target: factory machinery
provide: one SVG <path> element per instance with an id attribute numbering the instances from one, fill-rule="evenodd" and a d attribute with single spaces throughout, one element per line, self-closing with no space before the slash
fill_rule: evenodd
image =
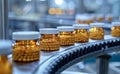
<path id="1" fill-rule="evenodd" d="M 40 59 L 41 57 L 40 61 L 38 61 L 22 65 L 20 63 L 20 65 L 13 62 L 12 61 L 12 55 L 8 55 L 9 60 L 12 62 L 13 68 L 13 74 L 59 74 L 66 69 L 71 66 L 79 62 L 89 58 L 96 57 L 97 61 L 96 65 L 97 69 L 96 73 L 99 74 L 108 74 L 108 69 L 109 61 L 108 61 L 113 54 L 111 53 L 115 52 L 117 54 L 120 49 L 120 38 L 109 36 L 111 35 L 105 35 L 105 36 L 104 40 L 89 40 L 89 42 L 81 44 L 75 44 L 74 46 L 66 47 L 61 47 L 59 51 L 51 52 L 49 53 L 41 52 Z M 3 12 L 6 12 L 7 8 L 7 0 L 1 0 L 3 4 L 1 4 L 4 9 L 2 9 L 2 13 L 0 13 L 1 14 L 5 17 L 0 17 L 0 19 L 2 19 L 0 27 L 1 33 L 0 38 L 3 39 L 7 39 L 8 31 L 7 31 L 9 27 L 8 26 L 8 17 L 7 13 L 4 13 L 4 15 L 3 14 Z M 44 55 L 46 54 L 50 56 L 48 56 Z"/>
<path id="2" fill-rule="evenodd" d="M 13 66 L 13 74 L 22 74 L 20 73 L 25 74 L 59 74 L 66 69 L 73 65 L 85 60 L 86 59 L 92 58 L 95 57 L 97 61 L 96 62 L 96 74 L 108 74 L 109 62 L 109 60 L 111 56 L 116 54 L 119 53 L 120 49 L 120 38 L 113 37 L 109 35 L 105 35 L 105 39 L 103 40 L 89 40 L 89 42 L 81 44 L 76 44 L 73 46 L 65 47 L 61 47 L 59 51 L 49 52 L 42 52 L 41 50 L 41 53 L 40 58 L 42 58 L 38 61 L 26 64 L 23 63 L 17 64 L 13 62 L 12 61 L 12 55 L 10 55 L 8 56 L 10 61 L 12 62 Z"/>
<path id="3" fill-rule="evenodd" d="M 105 38 L 105 40 L 95 41 L 91 40 L 87 43 L 83 44 L 78 44 L 78 45 L 65 48 L 61 48 L 61 51 L 53 53 L 47 58 L 44 61 L 40 60 L 42 61 L 39 65 L 33 72 L 33 74 L 59 74 L 66 69 L 71 66 L 79 62 L 89 58 L 96 57 L 97 59 L 97 74 L 108 74 L 108 63 L 109 63 L 108 61 L 112 55 L 113 52 L 117 52 L 120 51 L 120 38 L 116 38 L 109 36 L 111 35 L 106 35 Z"/>

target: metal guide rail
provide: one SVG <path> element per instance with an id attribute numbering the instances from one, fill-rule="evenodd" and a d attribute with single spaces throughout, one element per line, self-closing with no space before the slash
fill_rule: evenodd
<path id="1" fill-rule="evenodd" d="M 49 53 L 45 52 L 41 52 L 40 59 L 40 61 L 33 62 L 28 64 L 19 65 L 13 62 L 12 61 L 11 55 L 10 54 L 9 58 L 13 65 L 13 74 L 59 74 L 66 69 L 71 66 L 79 62 L 92 57 L 97 57 L 102 55 L 106 55 L 105 56 L 109 54 L 109 56 L 111 52 L 116 52 L 120 50 L 120 38 L 112 37 L 109 35 L 105 35 L 105 40 L 90 40 L 88 41 L 90 42 L 81 44 L 77 43 L 73 46 L 67 47 L 61 47 L 59 51 L 51 52 Z M 105 74 L 107 73 L 102 73 Z M 99 74 L 98 72 L 97 74 Z"/>

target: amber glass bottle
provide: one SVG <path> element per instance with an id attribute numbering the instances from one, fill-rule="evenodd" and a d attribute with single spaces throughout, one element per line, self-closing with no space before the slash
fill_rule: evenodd
<path id="1" fill-rule="evenodd" d="M 7 57 L 7 56 L 10 52 L 10 51 L 12 48 L 12 42 L 11 41 L 1 40 L 0 41 L 0 74 L 12 74 L 12 65 L 9 61 Z"/>
<path id="2" fill-rule="evenodd" d="M 57 28 L 59 31 L 60 45 L 63 46 L 67 46 L 74 45 L 75 40 L 74 39 L 74 27 L 70 26 L 59 26 L 61 27 L 57 27 Z"/>
<path id="3" fill-rule="evenodd" d="M 93 23 L 93 19 L 89 17 L 86 15 L 77 15 L 76 18 L 76 23 L 81 24 L 86 24 L 89 25 L 92 21 Z"/>
<path id="4" fill-rule="evenodd" d="M 112 22 L 113 18 L 113 16 L 109 14 L 108 16 L 107 14 L 105 18 L 107 22 Z"/>
<path id="5" fill-rule="evenodd" d="M 41 51 L 55 51 L 59 50 L 60 47 L 58 33 L 59 31 L 57 29 L 53 28 L 43 28 L 41 29 L 40 30 L 41 38 L 40 39 L 40 43 Z"/>
<path id="6" fill-rule="evenodd" d="M 23 32 L 13 32 L 13 40 L 15 40 L 15 43 L 13 49 L 12 57 L 13 61 L 18 62 L 30 62 L 39 60 L 40 56 L 40 47 L 38 42 L 39 40 L 40 35 L 39 32 L 30 31 L 27 31 Z"/>
<path id="7" fill-rule="evenodd" d="M 120 37 L 120 22 L 112 22 L 111 35 L 114 37 Z"/>
<path id="8" fill-rule="evenodd" d="M 75 38 L 75 42 L 82 43 L 90 41 L 89 40 L 89 35 L 88 28 L 89 30 L 89 25 L 85 24 L 80 24 L 82 25 L 76 24 L 74 26 L 73 24 L 75 31 L 74 29 Z"/>
<path id="9" fill-rule="evenodd" d="M 93 23 L 89 25 L 91 26 L 90 30 L 90 39 L 96 40 L 100 40 L 104 39 L 104 29 L 102 28 L 104 24 L 105 23 Z"/>
<path id="10" fill-rule="evenodd" d="M 99 22 L 103 22 L 105 18 L 104 19 L 104 15 L 100 14 L 98 14 L 96 18 L 97 21 Z"/>

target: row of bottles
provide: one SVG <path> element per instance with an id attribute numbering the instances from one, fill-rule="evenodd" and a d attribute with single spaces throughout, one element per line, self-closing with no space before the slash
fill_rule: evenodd
<path id="1" fill-rule="evenodd" d="M 40 32 L 29 31 L 27 32 L 14 32 L 13 35 L 13 40 L 15 41 L 12 54 L 13 61 L 20 62 L 29 62 L 36 61 L 40 59 L 40 50 L 43 51 L 48 51 L 46 52 L 52 51 L 56 51 L 60 49 L 60 46 L 69 46 L 74 45 L 75 42 L 80 43 L 90 42 L 89 41 L 89 39 L 96 40 L 103 40 L 104 38 L 104 28 L 103 30 L 104 23 L 91 23 L 90 25 L 86 24 L 75 24 L 72 26 L 60 26 L 56 28 L 42 28 L 39 30 Z M 115 37 L 120 37 L 120 22 L 112 22 L 113 26 L 111 30 L 111 35 Z"/>
<path id="2" fill-rule="evenodd" d="M 90 42 L 89 41 L 89 39 L 98 40 L 103 40 L 104 38 L 104 29 L 102 28 L 104 24 L 105 23 L 91 23 L 90 25 L 84 24 L 75 24 L 72 26 L 60 26 L 56 28 L 44 28 L 40 29 L 40 32 L 32 31 L 14 32 L 13 33 L 13 39 L 15 42 L 13 46 L 12 56 L 12 60 L 16 62 L 29 62 L 38 61 L 40 58 L 40 51 L 56 51 L 60 49 L 60 46 L 69 46 L 74 45 L 75 42 L 80 43 Z M 12 42 L 8 41 L 0 41 L 0 74 L 12 74 L 12 66 L 7 57 L 7 56 L 12 48 Z M 120 37 L 120 22 L 114 22 L 112 23 L 113 27 L 111 29 L 111 35 L 114 37 Z"/>
<path id="3" fill-rule="evenodd" d="M 80 43 L 90 42 L 89 41 L 89 39 L 96 40 L 103 40 L 104 38 L 104 28 L 103 30 L 104 23 L 91 23 L 90 25 L 86 24 L 75 24 L 72 26 L 60 26 L 56 28 L 43 28 L 39 30 L 41 32 L 32 31 L 14 32 L 13 33 L 13 38 L 14 42 L 12 54 L 12 60 L 16 62 L 31 62 L 40 60 L 40 51 L 56 51 L 60 49 L 60 46 L 69 46 L 74 45 L 75 42 Z M 12 74 L 12 66 L 10 62 L 8 60 L 7 56 L 12 48 L 12 42 L 10 41 L 0 41 L 0 74 Z M 120 37 L 120 22 L 112 22 L 111 35 L 114 37 Z"/>
<path id="4" fill-rule="evenodd" d="M 96 14 L 98 15 L 92 14 L 94 15 L 90 14 L 92 15 L 89 14 L 79 15 L 80 14 L 76 15 L 75 20 L 76 18 L 76 23 L 83 24 L 89 24 L 95 22 L 95 21 L 100 22 L 104 22 L 111 23 L 112 22 L 114 18 L 112 14 L 102 15 L 104 14 Z M 118 19 L 119 19 L 119 18 L 118 17 Z"/>

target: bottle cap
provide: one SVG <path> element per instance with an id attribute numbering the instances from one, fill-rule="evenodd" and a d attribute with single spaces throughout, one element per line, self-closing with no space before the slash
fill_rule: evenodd
<path id="1" fill-rule="evenodd" d="M 13 32 L 12 36 L 13 34 L 13 40 L 30 40 L 39 39 L 40 37 L 40 33 L 35 31 L 23 31 L 19 32 Z"/>
<path id="2" fill-rule="evenodd" d="M 75 24 L 73 25 L 74 29 L 89 29 L 89 25 L 87 24 Z"/>
<path id="3" fill-rule="evenodd" d="M 39 29 L 40 33 L 41 34 L 58 34 L 59 32 L 57 29 L 53 28 L 43 28 Z"/>
<path id="4" fill-rule="evenodd" d="M 112 22 L 112 26 L 120 26 L 120 22 Z"/>
<path id="5" fill-rule="evenodd" d="M 104 25 L 104 23 L 92 23 L 91 22 L 90 27 L 103 27 Z"/>
<path id="6" fill-rule="evenodd" d="M 11 53 L 12 51 L 12 41 L 8 40 L 0 40 L 0 55 L 7 55 Z"/>
<path id="7" fill-rule="evenodd" d="M 61 32 L 65 32 L 74 31 L 74 27 L 72 26 L 60 26 L 56 28 Z"/>

